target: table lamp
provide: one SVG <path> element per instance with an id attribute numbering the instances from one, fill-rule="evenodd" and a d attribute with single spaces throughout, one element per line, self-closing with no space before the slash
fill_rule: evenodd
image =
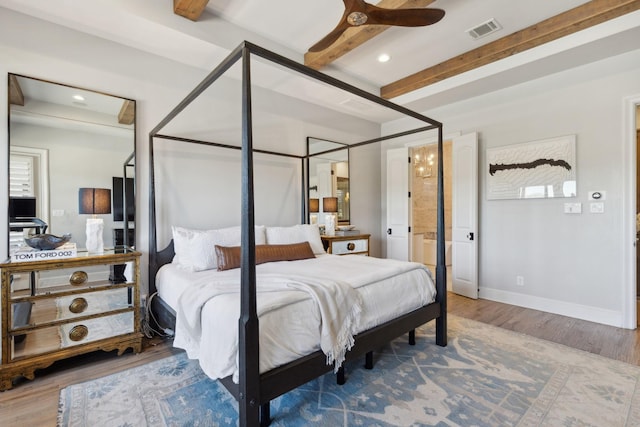
<path id="1" fill-rule="evenodd" d="M 310 223 L 313 224 L 317 224 L 317 220 L 319 209 L 319 199 L 315 198 L 310 198 L 309 201 Z"/>
<path id="2" fill-rule="evenodd" d="M 338 201 L 337 197 L 324 197 L 323 200 L 323 211 L 325 214 L 325 235 L 330 236 L 335 236 L 336 217 L 336 213 L 338 212 Z"/>
<path id="3" fill-rule="evenodd" d="M 93 253 L 104 253 L 103 230 L 103 219 L 95 217 L 98 215 L 111 213 L 111 190 L 98 188 L 79 188 L 79 214 L 91 214 L 93 216 L 87 219 L 86 228 L 86 247 L 88 252 Z"/>

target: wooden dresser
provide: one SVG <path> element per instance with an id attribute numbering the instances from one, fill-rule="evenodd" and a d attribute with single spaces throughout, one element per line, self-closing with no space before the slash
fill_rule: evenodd
<path id="1" fill-rule="evenodd" d="M 79 251 L 77 257 L 64 259 L 21 262 L 7 262 L 0 264 L 2 301 L 1 309 L 2 323 L 2 362 L 0 366 L 0 391 L 12 388 L 13 379 L 22 376 L 32 380 L 37 369 L 45 368 L 58 360 L 84 353 L 100 350 L 108 351 L 117 350 L 120 356 L 128 347 L 137 353 L 141 351 L 143 335 L 140 328 L 139 261 L 140 253 L 123 248 L 115 250 L 106 250 L 104 254 L 89 254 Z M 126 265 L 128 273 L 117 279 L 112 274 L 114 266 Z"/>
<path id="2" fill-rule="evenodd" d="M 320 235 L 325 249 L 329 254 L 344 255 L 369 255 L 369 246 L 370 234 L 358 234 L 360 235 L 342 236 L 332 236 Z"/>

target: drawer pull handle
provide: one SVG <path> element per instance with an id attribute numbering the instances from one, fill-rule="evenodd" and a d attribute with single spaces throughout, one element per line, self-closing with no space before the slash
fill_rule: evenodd
<path id="1" fill-rule="evenodd" d="M 72 300 L 71 304 L 69 306 L 69 311 L 73 313 L 80 313 L 84 312 L 87 308 L 88 304 L 87 300 L 81 297 Z"/>
<path id="2" fill-rule="evenodd" d="M 74 271 L 69 278 L 69 280 L 70 284 L 76 286 L 84 284 L 87 281 L 88 277 L 87 273 L 83 271 Z"/>
<path id="3" fill-rule="evenodd" d="M 355 248 L 355 244 L 353 242 L 349 242 L 347 245 L 347 249 L 350 251 L 353 251 Z"/>
<path id="4" fill-rule="evenodd" d="M 73 327 L 69 333 L 69 339 L 73 341 L 79 341 L 86 337 L 88 334 L 88 328 L 84 325 L 77 325 Z"/>

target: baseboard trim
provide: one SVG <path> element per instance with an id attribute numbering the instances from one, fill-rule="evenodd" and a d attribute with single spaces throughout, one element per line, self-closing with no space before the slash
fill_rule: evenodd
<path id="1" fill-rule="evenodd" d="M 622 328 L 623 327 L 623 316 L 621 312 L 583 305 L 534 296 L 517 293 L 496 289 L 481 287 L 478 294 L 480 298 L 556 314 Z"/>

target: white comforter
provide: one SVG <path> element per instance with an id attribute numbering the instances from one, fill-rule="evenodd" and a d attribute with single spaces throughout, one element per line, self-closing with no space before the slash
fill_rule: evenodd
<path id="1" fill-rule="evenodd" d="M 258 278 L 257 310 L 260 317 L 260 372 L 264 372 L 322 348 L 330 361 L 342 362 L 344 350 L 350 348 L 352 334 L 368 329 L 433 301 L 435 297 L 435 290 L 430 273 L 423 265 L 369 257 L 324 255 L 313 259 L 290 262 L 277 262 L 258 265 L 256 269 Z M 159 273 L 157 282 L 159 293 L 178 313 L 174 346 L 186 349 L 190 358 L 197 358 L 204 372 L 211 378 L 221 378 L 231 375 L 238 381 L 238 354 L 239 283 L 240 269 L 219 272 L 211 270 L 196 273 L 180 272 L 173 265 L 166 265 Z M 329 294 L 339 295 L 331 301 Z M 176 300 L 176 289 L 182 289 Z M 363 318 L 358 322 L 360 309 Z"/>

